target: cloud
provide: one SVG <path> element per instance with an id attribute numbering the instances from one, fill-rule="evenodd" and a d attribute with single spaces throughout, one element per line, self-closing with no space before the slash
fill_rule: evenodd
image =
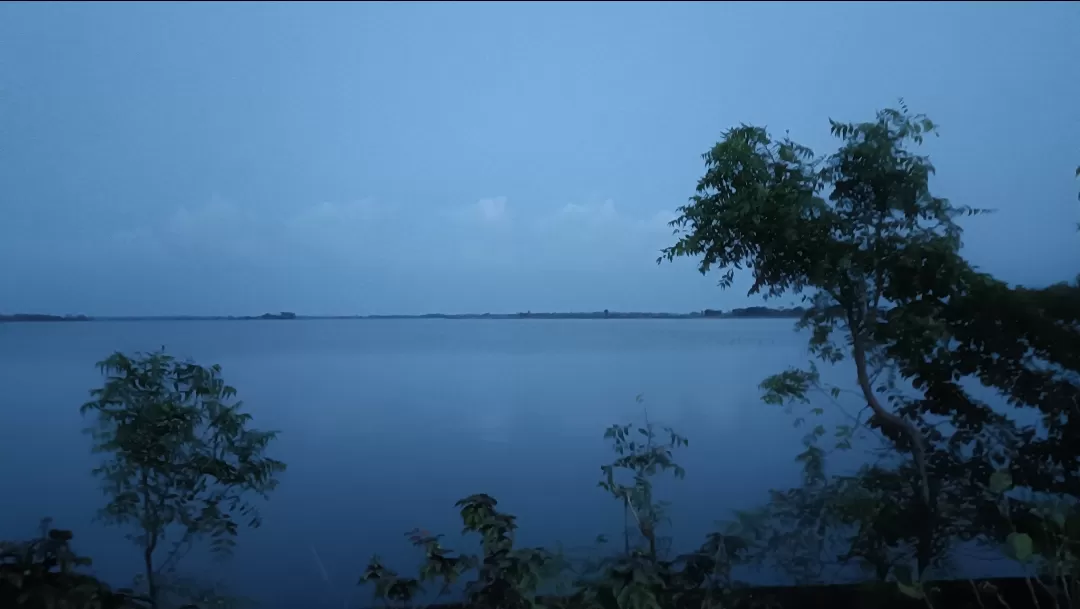
<path id="1" fill-rule="evenodd" d="M 559 202 L 546 206 L 516 206 L 511 198 L 494 196 L 432 210 L 396 202 L 371 199 L 324 201 L 287 209 L 259 206 L 217 195 L 199 204 L 183 205 L 149 223 L 125 225 L 102 217 L 112 231 L 89 226 L 46 238 L 28 238 L 11 231 L 0 240 L 0 256 L 26 262 L 0 276 L 0 286 L 17 295 L 6 304 L 17 309 L 103 314 L 153 314 L 172 313 L 227 314 L 265 310 L 300 310 L 311 313 L 556 310 L 620 307 L 672 310 L 698 307 L 699 295 L 685 295 L 702 284 L 689 264 L 683 269 L 658 269 L 655 263 L 660 248 L 671 244 L 670 213 L 662 210 L 627 211 L 610 200 Z"/>
<path id="2" fill-rule="evenodd" d="M 481 199 L 471 207 L 479 216 L 482 222 L 492 224 L 496 224 L 508 221 L 507 209 L 506 205 L 507 201 L 506 197 L 494 197 L 496 198 Z"/>
<path id="3" fill-rule="evenodd" d="M 557 205 L 533 214 L 518 214 L 506 196 L 492 197 L 434 212 L 412 211 L 399 204 L 366 199 L 347 202 L 322 202 L 283 213 L 261 215 L 257 209 L 216 195 L 202 205 L 180 207 L 155 225 L 118 229 L 109 239 L 114 255 L 130 259 L 182 260 L 207 259 L 263 265 L 280 265 L 305 261 L 357 267 L 412 267 L 418 264 L 445 269 L 513 268 L 555 270 L 562 268 L 577 269 L 652 262 L 658 249 L 670 241 L 669 212 L 656 211 L 638 215 L 622 213 L 611 200 Z"/>
<path id="4" fill-rule="evenodd" d="M 671 243 L 671 231 L 666 222 L 673 216 L 664 210 L 638 216 L 622 213 L 612 200 L 592 203 L 568 203 L 549 216 L 541 218 L 535 225 L 534 234 L 543 256 L 543 260 L 558 264 L 574 263 L 577 268 L 609 268 L 639 267 L 644 264 L 652 264 L 661 248 Z"/>

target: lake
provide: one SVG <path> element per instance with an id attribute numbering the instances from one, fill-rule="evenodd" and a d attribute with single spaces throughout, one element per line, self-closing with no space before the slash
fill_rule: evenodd
<path id="1" fill-rule="evenodd" d="M 235 557 L 222 565 L 189 555 L 186 571 L 227 580 L 231 592 L 252 597 L 268 607 L 339 606 L 346 595 L 366 601 L 371 591 L 353 585 L 373 552 L 401 571 L 411 572 L 419 557 L 402 535 L 416 526 L 457 538 L 461 525 L 453 502 L 472 493 L 489 493 L 519 519 L 521 544 L 589 545 L 600 532 L 616 538 L 624 517 L 620 505 L 596 487 L 601 464 L 612 460 L 602 432 L 612 423 L 652 421 L 674 427 L 691 441 L 676 459 L 688 470 L 685 480 L 659 487 L 672 504 L 670 533 L 679 545 L 695 544 L 733 509 L 762 503 L 768 488 L 797 485 L 801 431 L 792 427 L 792 416 L 760 402 L 757 384 L 768 375 L 806 362 L 806 336 L 794 332 L 792 319 L 737 320 L 376 320 L 121 322 L 0 324 L 0 384 L 4 425 L 0 426 L 0 539 L 29 538 L 44 515 L 75 532 L 75 549 L 94 558 L 96 572 L 115 585 L 126 585 L 140 569 L 139 553 L 120 530 L 93 522 L 103 498 L 90 472 L 94 464 L 79 407 L 102 379 L 93 364 L 114 351 L 166 349 L 173 355 L 222 365 L 225 380 L 237 388 L 257 427 L 282 431 L 271 455 L 289 463 L 281 484 L 263 508 L 264 526 L 241 532 Z M 854 379 L 847 367 L 829 371 L 838 380 Z"/>

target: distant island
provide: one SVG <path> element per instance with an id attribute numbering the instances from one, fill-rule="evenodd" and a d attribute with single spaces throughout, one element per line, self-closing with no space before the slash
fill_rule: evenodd
<path id="1" fill-rule="evenodd" d="M 266 313 L 257 317 L 244 317 L 239 319 L 250 319 L 273 320 L 292 320 L 297 319 L 297 314 L 290 312 L 281 312 L 277 314 Z"/>
<path id="2" fill-rule="evenodd" d="M 743 308 L 734 308 L 728 311 L 717 309 L 708 309 L 685 313 L 623 312 L 605 310 L 593 312 L 572 312 L 560 313 L 528 311 L 510 314 L 497 313 L 469 314 L 441 314 L 403 315 L 304 316 L 291 312 L 267 313 L 257 316 L 147 316 L 91 317 L 83 315 L 66 315 L 26 314 L 0 315 L 0 322 L 144 321 L 244 321 L 267 320 L 379 320 L 402 319 L 445 319 L 454 320 L 477 319 L 498 320 L 521 319 L 720 319 L 747 318 L 799 318 L 806 312 L 802 307 L 784 308 L 773 308 L 761 306 Z"/>

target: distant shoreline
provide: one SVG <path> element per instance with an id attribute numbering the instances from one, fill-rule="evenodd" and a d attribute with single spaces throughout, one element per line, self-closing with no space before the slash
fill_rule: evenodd
<path id="1" fill-rule="evenodd" d="M 736 319 L 759 318 L 800 318 L 804 311 L 801 307 L 787 308 L 747 307 L 727 311 L 706 309 L 698 312 L 684 313 L 619 312 L 611 311 L 555 313 L 538 313 L 528 312 L 509 314 L 461 314 L 381 315 L 307 316 L 286 312 L 253 316 L 113 316 L 92 317 L 83 315 L 59 316 L 55 315 L 31 314 L 0 315 L 0 323 L 42 322 L 167 321 L 251 321 L 268 320 L 291 321 L 314 320 L 415 320 L 432 319 L 465 320 L 570 319 L 604 320 L 609 319 Z"/>

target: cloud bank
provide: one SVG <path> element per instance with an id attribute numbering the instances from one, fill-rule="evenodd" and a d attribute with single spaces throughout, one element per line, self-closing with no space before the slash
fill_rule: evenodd
<path id="1" fill-rule="evenodd" d="M 666 210 L 639 213 L 625 212 L 612 200 L 574 202 L 537 209 L 518 209 L 508 197 L 491 197 L 431 212 L 418 212 L 398 202 L 367 199 L 322 202 L 273 212 L 217 194 L 200 203 L 178 208 L 145 225 L 118 227 L 108 233 L 81 230 L 62 239 L 5 239 L 7 254 L 39 261 L 33 299 L 12 299 L 19 310 L 56 310 L 56 304 L 91 314 L 243 314 L 280 308 L 318 314 L 516 311 L 520 310 L 685 309 L 656 297 L 656 290 L 664 291 L 673 269 L 656 266 L 658 252 L 675 241 L 669 222 L 676 214 Z M 106 312 L 94 308 L 112 301 L 100 296 L 120 290 L 131 293 L 119 309 L 113 304 Z M 624 280 L 627 276 L 654 277 L 660 282 L 650 287 Z M 55 286 L 49 277 L 81 277 Z M 682 265 L 681 278 L 687 279 L 692 265 Z M 26 286 L 27 277 L 7 278 Z"/>
<path id="2" fill-rule="evenodd" d="M 179 263 L 194 256 L 213 257 L 216 261 L 278 267 L 306 261 L 356 268 L 409 269 L 419 264 L 446 270 L 583 270 L 653 264 L 660 249 L 674 242 L 669 222 L 676 214 L 665 210 L 641 215 L 622 213 L 612 200 L 566 204 L 536 214 L 518 211 L 506 197 L 492 197 L 434 212 L 415 213 L 398 203 L 365 199 L 343 202 L 323 202 L 284 213 L 264 214 L 254 208 L 218 195 L 203 204 L 177 209 L 156 224 L 120 229 L 109 236 L 108 250 L 112 259 L 151 259 L 157 262 Z"/>

